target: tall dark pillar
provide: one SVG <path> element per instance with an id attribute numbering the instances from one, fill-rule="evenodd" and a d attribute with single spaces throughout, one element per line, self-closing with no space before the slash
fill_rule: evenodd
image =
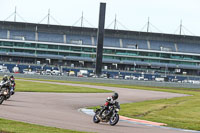
<path id="1" fill-rule="evenodd" d="M 102 63 L 103 47 L 104 33 L 105 17 L 106 7 L 106 3 L 100 3 L 100 9 L 99 18 L 99 22 L 97 36 L 97 45 L 96 60 L 96 75 L 99 76 L 101 75 L 102 69 Z"/>

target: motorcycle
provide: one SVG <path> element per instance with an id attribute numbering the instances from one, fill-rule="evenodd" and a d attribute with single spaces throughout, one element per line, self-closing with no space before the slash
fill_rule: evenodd
<path id="1" fill-rule="evenodd" d="M 93 117 L 93 122 L 96 123 L 103 122 L 107 122 L 105 123 L 109 122 L 110 125 L 113 126 L 117 124 L 119 120 L 119 115 L 118 113 L 120 109 L 120 106 L 118 102 L 115 102 L 113 105 L 109 106 L 109 108 L 105 110 L 104 106 L 101 106 L 101 108 L 95 110 L 95 115 Z M 104 110 L 103 112 L 101 111 Z"/>
<path id="2" fill-rule="evenodd" d="M 2 104 L 4 100 L 6 100 L 10 98 L 11 94 L 9 89 L 7 89 L 9 88 L 5 86 L 5 84 L 0 83 L 0 104 Z"/>

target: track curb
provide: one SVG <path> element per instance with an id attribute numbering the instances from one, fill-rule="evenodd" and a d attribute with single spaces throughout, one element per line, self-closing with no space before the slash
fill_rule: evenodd
<path id="1" fill-rule="evenodd" d="M 145 120 L 135 119 L 123 116 L 120 116 L 120 120 L 130 121 L 133 122 L 143 124 L 155 126 L 165 126 L 168 124 L 155 122 Z M 79 111 L 89 115 L 94 115 L 94 111 L 92 109 L 80 108 Z"/>

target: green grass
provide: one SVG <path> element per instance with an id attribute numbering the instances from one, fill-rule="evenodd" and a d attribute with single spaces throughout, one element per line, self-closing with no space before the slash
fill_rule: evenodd
<path id="1" fill-rule="evenodd" d="M 28 81 L 24 81 L 16 80 L 16 91 L 21 92 L 49 92 L 66 93 L 107 93 L 112 92 L 112 91 L 100 89 L 85 87 L 72 86 L 64 85 L 51 84 L 45 83 L 34 82 Z"/>
<path id="2" fill-rule="evenodd" d="M 19 79 L 34 80 L 39 81 L 43 81 L 63 83 L 71 83 L 78 84 L 93 85 L 100 86 L 115 87 L 123 88 L 136 89 L 146 90 L 161 91 L 166 92 L 179 93 L 181 93 L 176 90 L 187 90 L 185 91 L 189 90 L 188 92 L 184 92 L 184 94 L 187 94 L 191 92 L 189 91 L 200 91 L 200 88 L 181 88 L 173 87 L 175 88 L 169 87 L 155 87 L 147 86 L 131 85 L 116 84 L 108 83 L 99 83 L 89 82 L 73 81 L 56 80 L 54 80 L 40 79 L 24 78 L 17 78 Z"/>
<path id="3" fill-rule="evenodd" d="M 120 115 L 121 115 L 133 118 L 148 120 L 158 122 L 166 123 L 169 127 L 173 127 L 180 128 L 196 130 L 200 130 L 200 102 L 199 95 L 200 97 L 199 93 L 198 95 L 186 97 L 167 99 L 157 100 L 140 102 L 136 103 L 122 104 L 121 106 Z"/>
<path id="4" fill-rule="evenodd" d="M 31 124 L 20 122 L 9 120 L 4 119 L 0 119 L 0 133 L 85 133 L 87 132 L 74 131 L 72 130 L 62 129 L 51 127 L 42 126 L 33 124 Z"/>
<path id="5" fill-rule="evenodd" d="M 82 84 L 86 84 L 102 86 L 119 87 L 123 88 L 138 89 L 147 90 L 160 91 L 177 93 L 188 94 L 192 96 L 181 97 L 168 99 L 155 100 L 133 103 L 121 104 L 120 116 L 121 115 L 126 116 L 128 117 L 152 121 L 165 123 L 169 125 L 166 126 L 173 127 L 187 129 L 196 130 L 200 130 L 200 88 L 195 89 L 189 88 L 177 88 L 155 87 L 139 86 L 127 85 L 111 84 L 97 83 L 93 83 L 69 81 L 64 81 L 50 80 L 53 82 L 71 83 Z M 50 81 L 48 80 L 42 80 L 45 81 Z"/>

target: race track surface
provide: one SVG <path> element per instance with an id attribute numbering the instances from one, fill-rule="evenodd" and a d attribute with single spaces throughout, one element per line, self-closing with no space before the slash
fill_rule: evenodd
<path id="1" fill-rule="evenodd" d="M 157 127 L 154 127 L 120 121 L 116 126 L 111 126 L 105 123 L 95 124 L 92 121 L 92 116 L 83 113 L 78 111 L 80 108 L 93 106 L 100 105 L 104 104 L 106 98 L 112 94 L 110 93 L 44 93 L 22 92 L 18 92 L 9 100 L 4 102 L 0 107 L 0 117 L 9 119 L 42 125 L 74 130 L 91 132 L 108 133 L 183 133 L 183 131 L 179 131 L 170 129 L 165 129 Z M 115 91 L 119 93 L 119 97 L 118 101 L 121 103 L 134 102 L 166 98 L 185 96 L 186 95 L 181 94 L 161 92 L 141 90 L 138 90 L 122 88 L 107 87 L 90 85 L 85 85 L 65 83 L 56 83 L 56 84 L 70 85 L 76 86 L 80 86 L 105 89 Z M 46 81 L 32 81 L 35 82 L 44 82 Z M 53 84 L 55 83 L 47 82 Z"/>

